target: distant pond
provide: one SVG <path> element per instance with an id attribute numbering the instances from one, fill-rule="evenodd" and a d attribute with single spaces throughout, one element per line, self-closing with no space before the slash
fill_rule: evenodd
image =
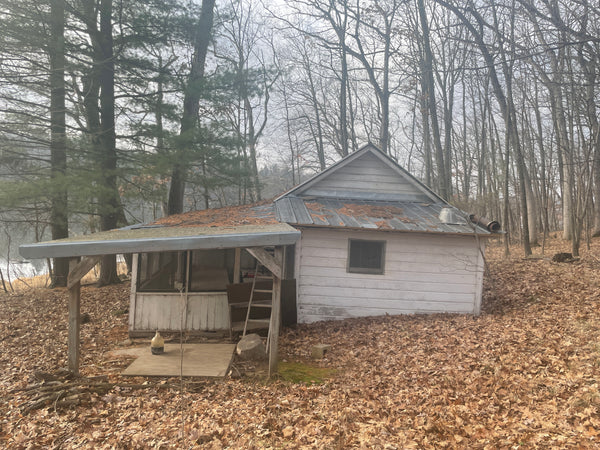
<path id="1" fill-rule="evenodd" d="M 45 260 L 36 260 L 32 261 L 26 260 L 17 260 L 11 259 L 9 264 L 5 258 L 0 258 L 0 269 L 5 279 L 6 279 L 9 274 L 11 280 L 14 280 L 18 278 L 29 278 L 34 276 L 46 274 L 48 272 L 46 262 Z"/>

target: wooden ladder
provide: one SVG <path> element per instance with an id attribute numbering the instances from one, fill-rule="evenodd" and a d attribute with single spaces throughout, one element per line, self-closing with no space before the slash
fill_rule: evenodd
<path id="1" fill-rule="evenodd" d="M 272 283 L 270 289 L 260 289 L 256 288 L 257 280 L 273 280 L 273 275 L 261 275 L 260 270 L 263 265 L 257 261 L 256 269 L 254 275 L 244 326 L 242 336 L 246 336 L 247 329 L 249 324 L 254 325 L 262 325 L 268 329 L 266 348 L 268 352 L 270 339 L 272 314 L 273 288 Z M 253 308 L 260 309 L 270 309 L 269 318 L 259 319 L 251 319 L 250 316 Z M 255 299 L 255 293 L 266 293 L 270 294 L 268 299 Z"/>

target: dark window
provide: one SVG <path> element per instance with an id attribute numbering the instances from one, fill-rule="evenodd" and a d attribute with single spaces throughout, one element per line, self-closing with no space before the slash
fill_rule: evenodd
<path id="1" fill-rule="evenodd" d="M 384 274 L 385 249 L 385 241 L 379 241 L 361 240 L 349 239 L 348 272 L 376 274 Z"/>

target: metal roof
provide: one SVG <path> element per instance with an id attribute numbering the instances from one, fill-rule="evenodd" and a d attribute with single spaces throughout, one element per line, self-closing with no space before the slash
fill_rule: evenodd
<path id="1" fill-rule="evenodd" d="M 189 250 L 283 245 L 293 244 L 300 238 L 300 231 L 284 223 L 231 226 L 163 226 L 157 225 L 129 227 L 115 230 L 20 246 L 20 254 L 26 258 L 44 258 L 71 257 L 127 253 Z"/>
<path id="2" fill-rule="evenodd" d="M 490 235 L 489 231 L 468 221 L 463 212 L 444 202 L 429 203 L 409 201 L 372 201 L 344 199 L 338 199 L 326 197 L 307 197 L 285 196 L 275 201 L 277 220 L 294 225 L 332 227 L 338 228 L 345 227 L 358 229 L 417 232 Z M 460 219 L 455 224 L 443 223 L 440 219 L 441 208 L 451 208 Z"/>

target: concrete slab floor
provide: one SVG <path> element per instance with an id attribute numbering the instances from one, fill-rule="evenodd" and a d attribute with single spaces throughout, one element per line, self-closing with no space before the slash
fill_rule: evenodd
<path id="1" fill-rule="evenodd" d="M 190 377 L 225 377 L 232 361 L 235 344 L 214 344 L 183 344 L 183 376 Z M 136 360 L 121 374 L 132 376 L 179 376 L 181 368 L 181 359 L 180 344 L 165 344 L 165 353 L 160 355 L 152 355 L 149 345 L 134 348 L 118 350 L 111 352 L 116 355 L 126 355 L 135 356 Z"/>

